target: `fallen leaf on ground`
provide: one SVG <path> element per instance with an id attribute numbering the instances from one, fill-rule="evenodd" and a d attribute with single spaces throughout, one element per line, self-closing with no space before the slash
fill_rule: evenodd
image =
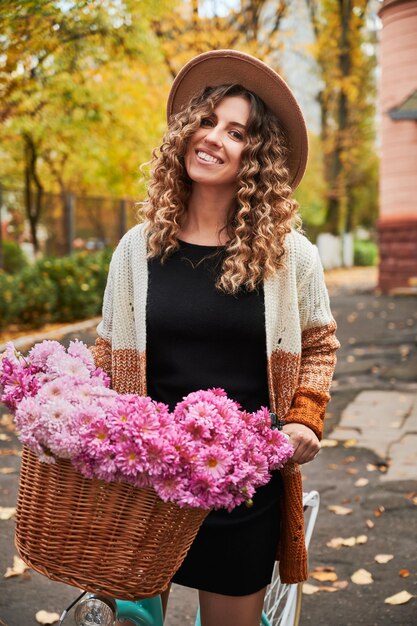
<path id="1" fill-rule="evenodd" d="M 302 592 L 303 594 L 310 595 L 317 593 L 319 591 L 319 587 L 312 585 L 308 583 L 303 583 Z"/>
<path id="2" fill-rule="evenodd" d="M 327 586 L 320 586 L 319 589 L 320 591 L 331 592 L 336 592 L 339 590 L 335 587 Z"/>
<path id="3" fill-rule="evenodd" d="M 366 519 L 366 526 L 370 529 L 374 528 L 375 524 L 372 520 L 368 519 L 367 521 Z"/>
<path id="4" fill-rule="evenodd" d="M 366 466 L 367 471 L 372 472 L 378 470 L 378 467 L 374 464 L 368 463 Z"/>
<path id="5" fill-rule="evenodd" d="M 332 539 L 326 543 L 327 546 L 333 548 L 348 547 L 352 547 L 355 545 L 365 544 L 368 540 L 368 537 L 365 535 L 360 535 L 356 537 L 352 536 L 347 538 L 337 537 Z"/>
<path id="6" fill-rule="evenodd" d="M 6 442 L 11 440 L 11 438 L 5 434 L 4 433 L 0 433 L 0 441 L 6 441 Z"/>
<path id="7" fill-rule="evenodd" d="M 5 448 L 7 449 L 1 449 L 0 452 L 0 456 L 17 456 L 21 455 L 21 452 L 16 448 L 9 449 Z"/>
<path id="8" fill-rule="evenodd" d="M 414 597 L 413 595 L 412 595 L 408 592 L 404 590 L 396 594 L 385 599 L 384 602 L 388 604 L 395 605 L 399 605 L 407 603 L 410 599 Z"/>
<path id="9" fill-rule="evenodd" d="M 0 474 L 6 475 L 9 474 L 15 473 L 16 470 L 14 468 L 8 467 L 0 467 Z"/>
<path id="10" fill-rule="evenodd" d="M 399 571 L 399 576 L 405 578 L 409 577 L 410 575 L 410 571 L 408 569 L 404 568 Z"/>
<path id="11" fill-rule="evenodd" d="M 336 514 L 337 515 L 347 515 L 352 513 L 352 509 L 338 505 L 330 505 L 329 507 L 328 505 L 328 510 Z"/>
<path id="12" fill-rule="evenodd" d="M 342 461 L 343 464 L 348 464 L 352 463 L 356 461 L 356 457 L 354 456 L 346 456 Z"/>
<path id="13" fill-rule="evenodd" d="M 16 512 L 16 508 L 14 507 L 0 507 L 0 520 L 7 520 L 11 519 Z"/>
<path id="14" fill-rule="evenodd" d="M 44 610 L 41 610 L 36 613 L 35 617 L 37 622 L 44 625 L 57 623 L 56 622 L 60 619 L 60 614 L 53 612 L 55 613 L 48 612 Z"/>
<path id="15" fill-rule="evenodd" d="M 331 463 L 333 464 L 328 464 L 327 467 L 329 469 L 334 470 L 338 468 L 338 465 L 335 463 Z"/>
<path id="16" fill-rule="evenodd" d="M 345 580 L 340 580 L 342 581 L 337 581 L 333 582 L 333 586 L 341 590 L 342 590 L 348 587 L 349 583 L 349 582 Z"/>
<path id="17" fill-rule="evenodd" d="M 9 432 L 15 432 L 16 429 L 13 416 L 10 414 L 3 414 L 5 415 L 0 416 L 0 426 L 4 427 Z"/>
<path id="18" fill-rule="evenodd" d="M 364 569 L 360 569 L 355 572 L 354 573 L 351 577 L 352 582 L 353 582 L 360 585 L 369 584 L 373 583 L 373 579 L 371 573 Z"/>
<path id="19" fill-rule="evenodd" d="M 346 540 L 341 537 L 334 537 L 336 538 L 332 538 L 328 543 L 327 541 L 326 546 L 330 547 L 331 548 L 339 548 L 344 545 L 347 545 L 343 543 L 346 541 Z M 354 543 L 351 545 L 354 545 L 355 541 Z M 354 539 L 353 536 L 352 539 Z"/>
<path id="20" fill-rule="evenodd" d="M 379 517 L 384 513 L 385 509 L 383 506 L 378 506 L 373 512 L 374 516 Z"/>
<path id="21" fill-rule="evenodd" d="M 358 442 L 356 438 L 352 438 L 344 441 L 343 446 L 343 447 L 347 448 L 354 447 L 357 445 L 357 441 Z"/>
<path id="22" fill-rule="evenodd" d="M 337 580 L 337 576 L 336 572 L 332 571 L 314 571 L 309 575 L 313 578 L 321 582 L 328 582 L 335 581 Z"/>
<path id="23" fill-rule="evenodd" d="M 360 478 L 354 483 L 356 487 L 363 487 L 367 485 L 368 485 L 369 481 L 368 479 L 364 478 Z"/>
<path id="24" fill-rule="evenodd" d="M 346 469 L 346 474 L 351 475 L 356 475 L 359 471 L 358 469 L 354 468 L 350 468 Z"/>
<path id="25" fill-rule="evenodd" d="M 15 555 L 13 559 L 13 566 L 8 568 L 7 569 L 5 575 L 4 573 L 4 578 L 10 578 L 8 577 L 18 576 L 24 573 L 29 568 L 26 564 L 20 557 Z"/>
<path id="26" fill-rule="evenodd" d="M 384 564 L 388 562 L 394 558 L 394 555 L 390 554 L 377 554 L 374 558 L 375 561 L 380 564 Z"/>
<path id="27" fill-rule="evenodd" d="M 367 535 L 360 535 L 356 537 L 356 542 L 359 546 L 360 545 L 367 543 L 368 539 Z"/>
<path id="28" fill-rule="evenodd" d="M 333 439 L 322 439 L 321 442 L 321 446 L 322 448 L 329 447 L 335 447 L 338 445 L 338 441 Z"/>

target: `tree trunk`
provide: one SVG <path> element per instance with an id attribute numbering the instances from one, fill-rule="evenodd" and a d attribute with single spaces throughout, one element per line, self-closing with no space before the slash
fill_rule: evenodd
<path id="1" fill-rule="evenodd" d="M 35 143 L 29 134 L 24 134 L 25 150 L 24 156 L 25 160 L 24 176 L 25 182 L 25 206 L 27 219 L 28 219 L 32 242 L 35 256 L 39 254 L 40 249 L 38 235 L 38 226 L 42 208 L 43 188 L 36 171 L 37 157 L 37 152 Z M 33 191 L 33 184 L 37 190 Z"/>

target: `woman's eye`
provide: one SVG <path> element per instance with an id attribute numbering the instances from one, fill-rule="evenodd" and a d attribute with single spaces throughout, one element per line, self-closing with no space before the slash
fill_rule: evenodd
<path id="1" fill-rule="evenodd" d="M 202 118 L 200 124 L 200 126 L 205 127 L 211 127 L 213 124 L 212 120 L 209 118 Z"/>
<path id="2" fill-rule="evenodd" d="M 240 141 L 242 141 L 244 138 L 244 134 L 239 131 L 232 130 L 231 133 L 232 136 Z"/>

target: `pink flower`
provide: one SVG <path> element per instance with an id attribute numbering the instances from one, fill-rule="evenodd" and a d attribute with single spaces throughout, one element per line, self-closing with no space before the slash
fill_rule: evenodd
<path id="1" fill-rule="evenodd" d="M 216 477 L 221 477 L 231 468 L 232 462 L 232 456 L 229 452 L 224 450 L 221 446 L 215 445 L 204 451 L 203 451 L 196 464 L 202 475 L 206 476 L 209 475 Z"/>
<path id="2" fill-rule="evenodd" d="M 87 366 L 80 360 L 67 354 L 53 354 L 47 358 L 47 367 L 50 372 L 57 375 L 64 375 L 76 377 L 78 381 L 87 380 L 90 378 L 90 372 Z"/>
<path id="3" fill-rule="evenodd" d="M 90 372 L 94 372 L 96 368 L 95 367 L 93 356 L 91 351 L 87 347 L 84 343 L 77 339 L 70 342 L 67 351 L 69 355 L 78 359 L 88 368 Z"/>
<path id="4" fill-rule="evenodd" d="M 163 500 L 176 502 L 180 506 L 232 509 L 253 495 L 256 489 L 270 480 L 270 470 L 281 468 L 292 455 L 292 448 L 283 434 L 272 429 L 268 409 L 264 407 L 253 413 L 247 413 L 221 389 L 194 391 L 180 401 L 171 414 L 165 404 L 154 402 L 151 398 L 128 394 L 120 394 L 109 388 L 109 379 L 103 371 L 95 368 L 90 351 L 81 341 L 71 342 L 67 351 L 57 342 L 43 342 L 34 346 L 26 358 L 9 343 L 5 357 L 0 364 L 0 382 L 3 388 L 2 398 L 14 412 L 20 440 L 34 451 L 43 462 L 54 462 L 56 457 L 69 458 L 76 469 L 89 478 L 97 478 L 107 481 L 123 481 L 138 487 L 153 487 Z"/>
<path id="5" fill-rule="evenodd" d="M 28 358 L 30 361 L 36 368 L 43 369 L 45 368 L 49 357 L 53 355 L 59 354 L 61 355 L 65 354 L 65 348 L 59 342 L 55 341 L 44 340 L 43 342 L 37 344 L 29 351 Z"/>

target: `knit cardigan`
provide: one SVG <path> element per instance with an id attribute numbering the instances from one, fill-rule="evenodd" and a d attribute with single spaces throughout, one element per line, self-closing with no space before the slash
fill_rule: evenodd
<path id="1" fill-rule="evenodd" d="M 331 314 L 322 268 L 317 249 L 299 232 L 293 231 L 285 237 L 284 266 L 264 282 L 267 365 L 270 407 L 282 420 L 307 425 L 320 439 L 335 361 L 335 353 L 340 344 L 335 337 L 336 324 Z M 146 394 L 146 310 L 148 275 L 145 224 L 139 224 L 128 231 L 121 240 L 112 257 L 104 298 L 102 320 L 97 328 L 98 337 L 92 349 L 96 364 L 104 369 L 111 377 L 112 387 L 120 393 Z M 296 463 L 288 462 L 283 471 L 282 518 L 278 554 L 281 581 L 294 584 L 307 579 L 307 556 L 304 538 L 304 519 L 302 501 L 302 482 L 300 468 Z"/>

